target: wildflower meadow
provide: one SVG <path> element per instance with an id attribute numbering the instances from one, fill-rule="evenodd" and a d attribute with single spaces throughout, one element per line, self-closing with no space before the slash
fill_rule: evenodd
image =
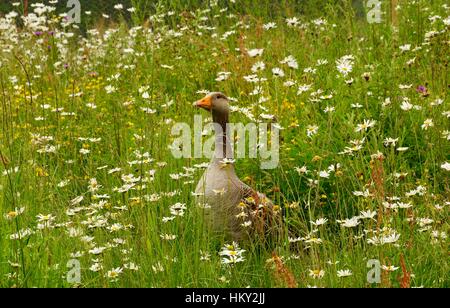
<path id="1" fill-rule="evenodd" d="M 0 287 L 5 288 L 334 288 L 449 288 L 450 128 L 449 81 L 450 7 L 446 0 L 314 1 L 222 0 L 200 1 L 98 1 L 104 7 L 94 11 L 88 1 L 11 1 L 0 6 Z M 212 160 L 202 150 L 215 133 L 207 127 L 212 115 L 192 105 L 206 96 L 229 102 L 229 122 L 255 126 L 256 137 L 246 134 L 231 139 L 255 152 L 222 161 L 221 170 L 232 164 L 242 182 L 272 201 L 271 212 L 279 218 L 281 237 L 269 242 L 261 232 L 238 240 L 225 232 L 211 232 L 207 220 L 210 212 L 221 206 L 200 202 L 197 185 Z M 244 209 L 235 218 L 243 231 L 257 227 Z M 264 211 L 257 194 L 236 206 Z M 227 187 L 213 193 L 227 196 Z M 186 142 L 179 143 L 183 131 Z M 205 99 L 196 105 L 205 107 Z"/>

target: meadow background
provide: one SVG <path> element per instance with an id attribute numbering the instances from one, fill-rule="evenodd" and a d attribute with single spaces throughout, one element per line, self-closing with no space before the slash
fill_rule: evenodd
<path id="1" fill-rule="evenodd" d="M 450 135 L 448 93 L 449 84 L 449 7 L 445 0 L 382 1 L 382 21 L 367 23 L 365 1 L 127 1 L 81 1 L 81 24 L 68 24 L 63 16 L 65 0 L 40 2 L 30 0 L 26 11 L 21 1 L 0 3 L 0 287 L 410 287 L 449 287 L 448 211 L 449 207 Z M 227 247 L 229 240 L 206 233 L 202 214 L 209 209 L 195 203 L 192 194 L 208 160 L 173 159 L 171 128 L 177 122 L 193 123 L 194 114 L 201 113 L 191 105 L 209 91 L 222 91 L 233 99 L 232 122 L 275 122 L 282 127 L 279 168 L 262 171 L 254 160 L 244 159 L 237 162 L 238 175 L 248 184 L 267 194 L 283 210 L 287 237 L 274 248 L 238 242 L 240 249 Z M 380 284 L 367 282 L 368 260 L 379 260 L 382 270 Z M 234 250 L 246 260 L 229 266 L 219 252 Z M 67 279 L 75 263 L 81 265 L 81 282 L 72 284 Z"/>

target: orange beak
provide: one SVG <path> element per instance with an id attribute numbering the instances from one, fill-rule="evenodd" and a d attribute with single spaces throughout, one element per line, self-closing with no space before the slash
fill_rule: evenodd
<path id="1" fill-rule="evenodd" d="M 212 109 L 212 100 L 211 96 L 206 96 L 206 97 L 199 101 L 195 103 L 194 104 L 195 107 L 204 109 L 208 111 L 211 111 Z"/>

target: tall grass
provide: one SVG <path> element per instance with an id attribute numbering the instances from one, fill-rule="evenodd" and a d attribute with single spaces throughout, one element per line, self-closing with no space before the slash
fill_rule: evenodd
<path id="1" fill-rule="evenodd" d="M 67 280 L 67 263 L 74 258 L 81 263 L 81 287 L 408 287 L 448 287 L 448 198 L 449 194 L 448 173 L 442 166 L 449 158 L 448 127 L 448 27 L 443 21 L 449 15 L 443 1 L 409 3 L 402 1 L 394 19 L 386 16 L 380 24 L 368 24 L 357 7 L 349 1 L 324 2 L 310 1 L 302 7 L 287 1 L 238 1 L 223 12 L 224 4 L 208 6 L 202 1 L 175 1 L 151 8 L 153 17 L 148 21 L 146 2 L 136 0 L 135 29 L 124 23 L 98 25 L 99 34 L 90 31 L 85 38 L 75 26 L 61 27 L 58 18 L 47 26 L 58 35 L 35 34 L 35 30 L 10 27 L 0 34 L 5 47 L 0 53 L 1 130 L 0 135 L 0 287 L 73 287 Z M 191 103 L 201 97 L 201 89 L 223 92 L 239 101 L 233 105 L 247 108 L 255 117 L 271 113 L 282 127 L 281 163 L 277 169 L 264 172 L 253 159 L 238 160 L 236 168 L 241 179 L 268 196 L 283 209 L 287 237 L 274 248 L 239 242 L 246 260 L 233 266 L 223 265 L 218 252 L 230 239 L 208 233 L 203 217 L 206 210 L 196 205 L 192 193 L 204 169 L 195 166 L 208 160 L 174 159 L 169 148 L 173 141 L 170 131 L 175 122 L 193 123 L 194 110 Z M 264 94 L 249 96 L 255 85 L 244 80 L 257 60 L 265 61 L 266 70 L 257 74 L 268 79 L 263 85 Z M 367 262 L 372 259 L 399 269 L 382 271 L 380 284 L 367 283 Z M 349 54 L 355 57 L 353 70 L 345 79 L 337 70 L 335 61 Z M 345 228 L 339 222 L 369 210 L 378 213 L 373 219 L 362 219 L 357 227 Z M 166 223 L 162 218 L 170 216 L 170 205 L 186 203 L 185 215 Z M 401 238 L 389 244 L 372 245 L 368 239 L 398 234 Z M 341 154 L 351 141 L 365 139 L 361 149 L 350 154 Z M 125 193 L 116 190 L 124 185 L 123 175 L 141 179 Z M 354 128 L 368 118 L 377 121 L 373 128 L 357 133 Z M 299 63 L 298 71 L 278 63 L 291 54 Z M 243 49 L 264 48 L 264 55 L 258 59 L 249 58 Z M 233 112 L 232 121 L 249 123 L 248 112 Z M 287 77 L 274 79 L 270 69 L 281 66 Z M 391 209 L 386 203 L 410 202 L 412 207 Z M 233 73 L 227 81 L 215 81 L 220 70 Z M 406 98 L 420 110 L 404 111 L 401 107 Z M 284 19 L 297 16 L 302 24 L 290 28 Z M 307 138 L 307 127 L 317 124 L 319 133 Z M 278 28 L 264 31 L 262 25 L 274 20 Z M 297 94 L 299 85 L 311 84 L 312 90 Z M 327 217 L 327 224 L 315 227 L 311 221 Z M 331 95 L 312 102 L 310 93 L 322 89 L 317 97 Z M 32 233 L 15 240 L 9 238 L 28 229 Z M 116 279 L 107 273 L 118 267 L 123 270 Z M 96 191 L 88 186 L 93 178 L 102 186 Z M 353 275 L 339 278 L 337 271 L 348 269 Z M 385 145 L 386 138 L 399 138 L 395 146 Z M 288 78 L 297 82 L 293 88 L 282 85 Z M 433 127 L 421 128 L 427 119 L 433 119 Z M 425 86 L 428 93 L 417 93 L 417 86 Z M 400 51 L 404 44 L 412 44 L 410 51 Z M 319 172 L 329 170 L 329 178 L 320 176 Z M 85 198 L 78 204 L 72 200 L 81 195 Z M 176 235 L 174 240 L 161 239 L 166 235 Z M 334 112 L 324 113 L 326 106 L 335 108 Z M 106 249 L 98 255 L 93 249 L 101 247 Z M 317 65 L 318 59 L 326 59 L 329 63 Z M 261 96 L 267 97 L 267 102 L 257 103 Z M 427 41 L 424 34 L 436 31 Z M 107 85 L 116 89 L 107 94 Z M 141 108 L 149 108 L 154 111 L 146 113 Z M 307 167 L 307 173 L 295 168 Z M 434 22 L 429 17 L 442 16 Z M 225 38 L 226 31 L 236 31 Z"/>

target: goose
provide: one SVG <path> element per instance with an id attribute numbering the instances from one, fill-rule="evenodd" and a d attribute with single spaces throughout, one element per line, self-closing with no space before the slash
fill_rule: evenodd
<path id="1" fill-rule="evenodd" d="M 195 107 L 203 109 L 211 113 L 213 121 L 216 127 L 215 132 L 215 151 L 211 162 L 199 182 L 195 192 L 196 202 L 209 208 L 205 215 L 207 223 L 212 229 L 213 233 L 220 234 L 230 237 L 235 241 L 249 239 L 263 241 L 280 233 L 281 219 L 279 208 L 263 194 L 256 191 L 241 181 L 236 174 L 231 138 L 229 127 L 230 106 L 228 98 L 223 93 L 215 92 L 194 103 Z"/>

